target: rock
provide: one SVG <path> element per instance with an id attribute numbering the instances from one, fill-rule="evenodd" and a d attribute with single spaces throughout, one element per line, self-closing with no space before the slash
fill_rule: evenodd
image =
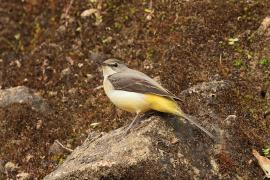
<path id="1" fill-rule="evenodd" d="M 78 67 L 81 68 L 85 65 L 82 63 L 78 63 Z"/>
<path id="2" fill-rule="evenodd" d="M 269 42 L 270 34 L 270 16 L 266 16 L 262 21 L 259 27 L 256 31 L 254 31 L 250 37 L 255 38 L 262 38 L 265 40 L 261 41 L 256 41 L 253 43 L 257 44 L 260 43 L 264 43 L 266 40 L 267 45 L 264 46 L 268 46 Z M 266 50 L 270 49 L 263 46 L 264 48 L 262 52 L 266 49 Z"/>
<path id="3" fill-rule="evenodd" d="M 49 148 L 49 154 L 52 155 L 57 155 L 58 156 L 64 154 L 64 151 L 62 147 L 55 141 Z"/>
<path id="4" fill-rule="evenodd" d="M 33 160 L 34 156 L 30 154 L 28 154 L 25 158 L 25 162 L 27 162 L 28 163 L 32 158 Z"/>
<path id="5" fill-rule="evenodd" d="M 75 149 L 62 165 L 52 173 L 45 177 L 45 180 L 76 179 L 135 179 L 149 179 L 149 177 L 156 179 L 174 179 L 178 177 L 186 178 L 195 177 L 206 177 L 215 179 L 217 177 L 211 164 L 212 158 L 211 154 L 213 145 L 212 140 L 207 137 L 194 127 L 187 123 L 182 125 L 180 130 L 175 130 L 171 124 L 155 116 L 152 116 L 142 123 L 139 127 L 132 130 L 129 134 L 125 135 L 125 128 L 121 128 L 106 134 L 102 134 L 96 133 L 90 136 L 82 145 Z M 177 124 L 173 118 L 169 122 Z M 190 145 L 186 146 L 187 142 Z"/>
<path id="6" fill-rule="evenodd" d="M 95 75 L 89 74 L 86 75 L 88 80 L 92 79 L 94 76 Z"/>
<path id="7" fill-rule="evenodd" d="M 76 88 L 72 88 L 68 90 L 68 93 L 70 94 L 74 94 L 78 91 L 77 90 Z"/>
<path id="8" fill-rule="evenodd" d="M 28 173 L 22 172 L 18 174 L 17 173 L 16 178 L 18 180 L 29 180 L 33 177 Z"/>
<path id="9" fill-rule="evenodd" d="M 206 82 L 204 82 L 200 84 L 193 86 L 190 88 L 181 92 L 181 95 L 183 95 L 195 93 L 202 95 L 200 96 L 205 96 L 205 97 L 209 95 L 210 94 L 222 91 L 222 90 L 229 89 L 227 88 L 231 87 L 231 82 L 222 80 L 219 81 L 215 80 L 214 81 Z"/>
<path id="10" fill-rule="evenodd" d="M 70 75 L 71 73 L 71 69 L 70 68 L 66 68 L 62 70 L 61 73 L 61 78 L 63 78 Z"/>
<path id="11" fill-rule="evenodd" d="M 26 104 L 32 107 L 33 109 L 38 111 L 42 113 L 49 112 L 50 110 L 49 106 L 48 105 L 43 98 L 36 94 L 35 93 L 33 90 L 24 86 L 19 86 L 11 88 L 8 89 L 0 90 L 0 108 L 3 108 L 16 103 L 25 104 Z"/>
<path id="12" fill-rule="evenodd" d="M 43 123 L 42 120 L 38 120 L 36 125 L 36 129 L 40 129 L 41 128 Z"/>
<path id="13" fill-rule="evenodd" d="M 183 101 L 183 102 L 187 102 L 190 104 L 190 108 L 194 108 L 194 107 L 198 108 L 196 111 L 196 116 L 198 116 L 202 117 L 206 115 L 209 116 L 209 114 L 212 118 L 219 119 L 222 114 L 219 114 L 219 109 L 222 108 L 229 113 L 233 107 L 231 106 L 220 107 L 221 104 L 226 102 L 227 104 L 228 98 L 232 100 L 231 96 L 233 96 L 233 92 L 232 90 L 234 89 L 235 85 L 232 81 L 224 80 L 214 80 L 212 81 L 200 83 L 189 88 L 181 92 L 179 97 L 184 100 Z M 207 120 L 207 118 L 202 118 L 201 121 L 203 121 Z M 210 123 L 211 125 L 211 121 L 207 121 Z"/>
<path id="14" fill-rule="evenodd" d="M 8 171 L 13 172 L 18 170 L 19 169 L 18 165 L 17 165 L 12 162 L 7 162 L 4 167 L 6 171 Z"/>
<path id="15" fill-rule="evenodd" d="M 268 17 L 265 17 L 261 23 L 260 27 L 257 29 L 256 33 L 260 35 L 266 34 L 266 36 L 269 36 L 270 34 L 270 16 L 266 16 Z"/>

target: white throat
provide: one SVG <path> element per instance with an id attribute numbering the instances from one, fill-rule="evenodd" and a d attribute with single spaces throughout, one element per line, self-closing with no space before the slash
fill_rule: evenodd
<path id="1" fill-rule="evenodd" d="M 111 75 L 117 73 L 116 71 L 115 71 L 111 68 L 107 66 L 104 66 L 102 67 L 103 73 L 104 78 L 106 78 Z"/>

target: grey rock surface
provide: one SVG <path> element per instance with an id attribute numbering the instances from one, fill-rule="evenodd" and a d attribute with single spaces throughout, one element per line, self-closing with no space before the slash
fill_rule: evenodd
<path id="1" fill-rule="evenodd" d="M 171 119 L 168 121 L 163 121 L 158 116 L 153 116 L 144 121 L 136 128 L 132 130 L 130 134 L 124 135 L 125 129 L 121 128 L 111 132 L 103 134 L 97 133 L 90 134 L 87 140 L 81 146 L 77 147 L 74 151 L 59 168 L 44 178 L 48 180 L 73 179 L 100 179 L 105 178 L 118 179 L 122 178 L 145 179 L 149 177 L 156 179 L 174 179 L 178 177 L 188 178 L 193 177 L 197 178 L 210 177 L 217 178 L 218 174 L 217 169 L 214 165 L 212 156 L 213 152 L 214 142 L 195 128 L 188 124 L 182 124 L 179 130 L 179 125 L 176 120 L 166 117 L 163 119 Z M 193 138 L 199 135 L 200 139 Z"/>
<path id="2" fill-rule="evenodd" d="M 3 108 L 16 103 L 22 104 L 26 104 L 32 107 L 33 109 L 43 113 L 51 111 L 48 105 L 44 99 L 40 96 L 34 92 L 34 90 L 24 86 L 16 86 L 18 87 L 8 88 L 9 89 L 0 90 L 0 107 Z"/>

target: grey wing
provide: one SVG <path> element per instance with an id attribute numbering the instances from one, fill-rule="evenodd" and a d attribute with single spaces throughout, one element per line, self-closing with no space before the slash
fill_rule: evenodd
<path id="1" fill-rule="evenodd" d="M 181 99 L 177 97 L 168 91 L 164 88 L 163 88 L 159 85 L 160 86 L 159 88 L 156 84 L 158 83 L 154 82 L 156 83 L 150 82 L 155 80 L 148 80 L 150 79 L 147 75 L 147 78 L 143 78 L 139 75 L 138 75 L 131 73 L 117 73 L 108 77 L 114 88 L 114 89 L 118 90 L 122 90 L 132 92 L 147 94 L 153 94 L 168 97 L 177 100 L 181 101 Z"/>

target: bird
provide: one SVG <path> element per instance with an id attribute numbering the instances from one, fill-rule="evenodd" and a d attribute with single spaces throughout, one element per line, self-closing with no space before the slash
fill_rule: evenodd
<path id="1" fill-rule="evenodd" d="M 163 87 L 157 82 L 153 79 L 145 74 L 139 71 L 127 67 L 123 61 L 113 58 L 111 58 L 106 60 L 101 63 L 102 67 L 103 75 L 103 86 L 105 93 L 112 103 L 122 110 L 137 114 L 126 130 L 126 133 L 130 131 L 134 124 L 139 118 L 139 115 L 151 110 L 171 114 L 180 117 L 177 119 L 183 118 L 196 126 L 214 140 L 214 136 L 207 130 L 198 123 L 197 123 L 195 119 L 189 115 L 183 112 L 179 105 L 177 103 L 180 99 L 172 93 Z"/>

